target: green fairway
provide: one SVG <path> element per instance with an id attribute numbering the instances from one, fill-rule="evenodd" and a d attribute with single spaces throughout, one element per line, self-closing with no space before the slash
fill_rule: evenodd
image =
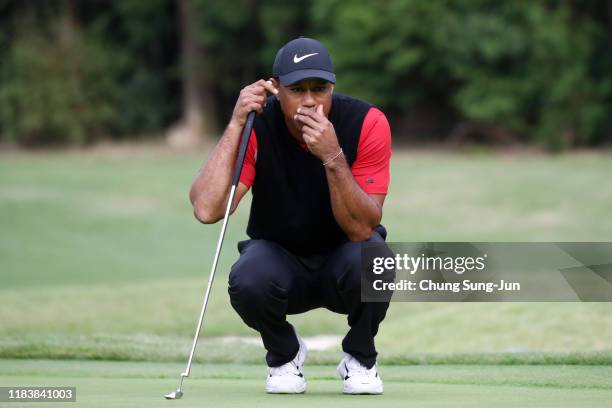
<path id="1" fill-rule="evenodd" d="M 187 195 L 191 181 L 207 153 L 179 154 L 155 148 L 104 151 L 1 154 L 0 166 L 0 357 L 182 361 L 186 356 L 205 287 L 220 226 L 200 225 L 194 219 Z M 486 240 L 501 241 L 541 241 L 612 240 L 612 161 L 606 153 L 589 153 L 554 156 L 475 153 L 457 155 L 441 152 L 395 152 L 392 161 L 392 186 L 385 204 L 384 224 L 388 227 L 390 241 Z M 612 307 L 605 303 L 513 303 L 485 304 L 435 303 L 393 303 L 377 337 L 381 362 L 477 362 L 479 358 L 498 363 L 528 362 L 585 363 L 596 364 L 609 361 L 612 350 Z M 229 335 L 252 336 L 256 334 L 242 323 L 229 304 L 226 281 L 228 270 L 237 255 L 236 244 L 244 235 L 248 211 L 248 195 L 230 222 L 216 280 L 203 331 L 204 340 L 197 356 L 199 361 L 262 363 L 263 348 L 224 342 L 220 337 Z M 303 335 L 333 334 L 342 336 L 346 331 L 345 317 L 321 310 L 289 318 Z M 340 349 L 311 353 L 314 362 L 331 364 L 338 361 Z M 498 358 L 487 353 L 509 353 Z"/>
<path id="2" fill-rule="evenodd" d="M 308 389 L 305 395 L 266 395 L 263 390 L 265 372 L 263 366 L 241 365 L 196 365 L 190 378 L 184 384 L 185 397 L 179 401 L 165 401 L 161 395 L 174 389 L 182 365 L 172 364 L 69 361 L 0 360 L 0 386 L 20 385 L 77 386 L 77 407 L 117 407 L 130 406 L 165 407 L 177 405 L 182 407 L 221 406 L 286 406 L 305 407 L 314 405 L 348 407 L 370 407 L 374 404 L 382 406 L 464 407 L 481 406 L 512 407 L 605 407 L 612 398 L 612 366 L 592 366 L 383 366 L 380 370 L 385 382 L 385 393 L 381 396 L 345 396 L 340 393 L 341 382 L 336 376 L 334 366 L 306 366 L 305 371 L 308 381 Z M 75 406 L 72 402 L 53 406 Z M 9 404 L 16 407 L 21 404 Z"/>

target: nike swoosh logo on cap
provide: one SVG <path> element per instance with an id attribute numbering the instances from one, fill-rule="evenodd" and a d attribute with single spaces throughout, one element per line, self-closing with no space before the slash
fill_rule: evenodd
<path id="1" fill-rule="evenodd" d="M 294 63 L 298 63 L 307 58 L 316 55 L 318 55 L 318 53 L 310 53 L 312 54 L 307 54 L 300 57 L 298 57 L 296 53 L 294 56 L 293 61 Z"/>

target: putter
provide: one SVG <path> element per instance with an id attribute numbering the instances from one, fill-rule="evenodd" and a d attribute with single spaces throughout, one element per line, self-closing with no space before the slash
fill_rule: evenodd
<path id="1" fill-rule="evenodd" d="M 255 112 L 250 112 L 247 117 L 246 123 L 243 130 L 240 144 L 238 157 L 235 166 L 231 188 L 224 217 L 220 235 L 217 246 L 209 279 L 198 321 L 190 353 L 185 371 L 181 373 L 177 390 L 164 395 L 165 399 L 172 400 L 180 399 L 183 395 L 182 389 L 183 381 L 190 373 L 193 358 L 202 324 L 217 266 L 218 261 L 222 246 L 232 204 L 235 193 L 240 177 L 249 140 L 255 116 Z"/>

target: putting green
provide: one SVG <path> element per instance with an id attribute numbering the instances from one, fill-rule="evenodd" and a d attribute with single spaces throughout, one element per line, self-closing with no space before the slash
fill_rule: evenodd
<path id="1" fill-rule="evenodd" d="M 385 394 L 381 396 L 345 396 L 340 394 L 340 382 L 335 376 L 335 366 L 307 366 L 308 390 L 305 395 L 268 395 L 263 392 L 264 370 L 260 365 L 194 365 L 193 377 L 185 380 L 185 397 L 179 401 L 165 401 L 161 395 L 174 389 L 182 365 L 153 363 L 25 360 L 0 360 L 0 386 L 44 385 L 49 386 L 77 386 L 77 403 L 54 403 L 53 407 L 123 407 L 127 406 L 150 407 L 199 407 L 282 406 L 303 407 L 315 405 L 341 407 L 372 407 L 373 403 L 380 406 L 459 407 L 484 406 L 509 407 L 602 407 L 612 402 L 612 366 L 445 366 L 385 366 L 380 369 L 385 381 Z M 32 404 L 10 403 L 9 407 L 28 406 Z"/>

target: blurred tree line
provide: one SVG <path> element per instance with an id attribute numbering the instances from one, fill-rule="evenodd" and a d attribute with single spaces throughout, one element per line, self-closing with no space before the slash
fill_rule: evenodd
<path id="1" fill-rule="evenodd" d="M 283 43 L 300 35 L 318 38 L 330 48 L 336 69 L 338 91 L 366 99 L 385 109 L 391 121 L 395 139 L 461 142 L 467 140 L 490 142 L 524 141 L 544 144 L 554 149 L 612 142 L 612 0 L 453 1 L 391 0 L 370 2 L 325 0 L 279 2 L 268 0 L 62 0 L 50 1 L 0 0 L 0 141 L 24 145 L 88 143 L 103 138 L 123 139 L 153 136 L 165 132 L 188 138 L 197 135 L 217 136 L 228 119 L 240 88 L 259 78 L 268 78 L 275 53 Z"/>

